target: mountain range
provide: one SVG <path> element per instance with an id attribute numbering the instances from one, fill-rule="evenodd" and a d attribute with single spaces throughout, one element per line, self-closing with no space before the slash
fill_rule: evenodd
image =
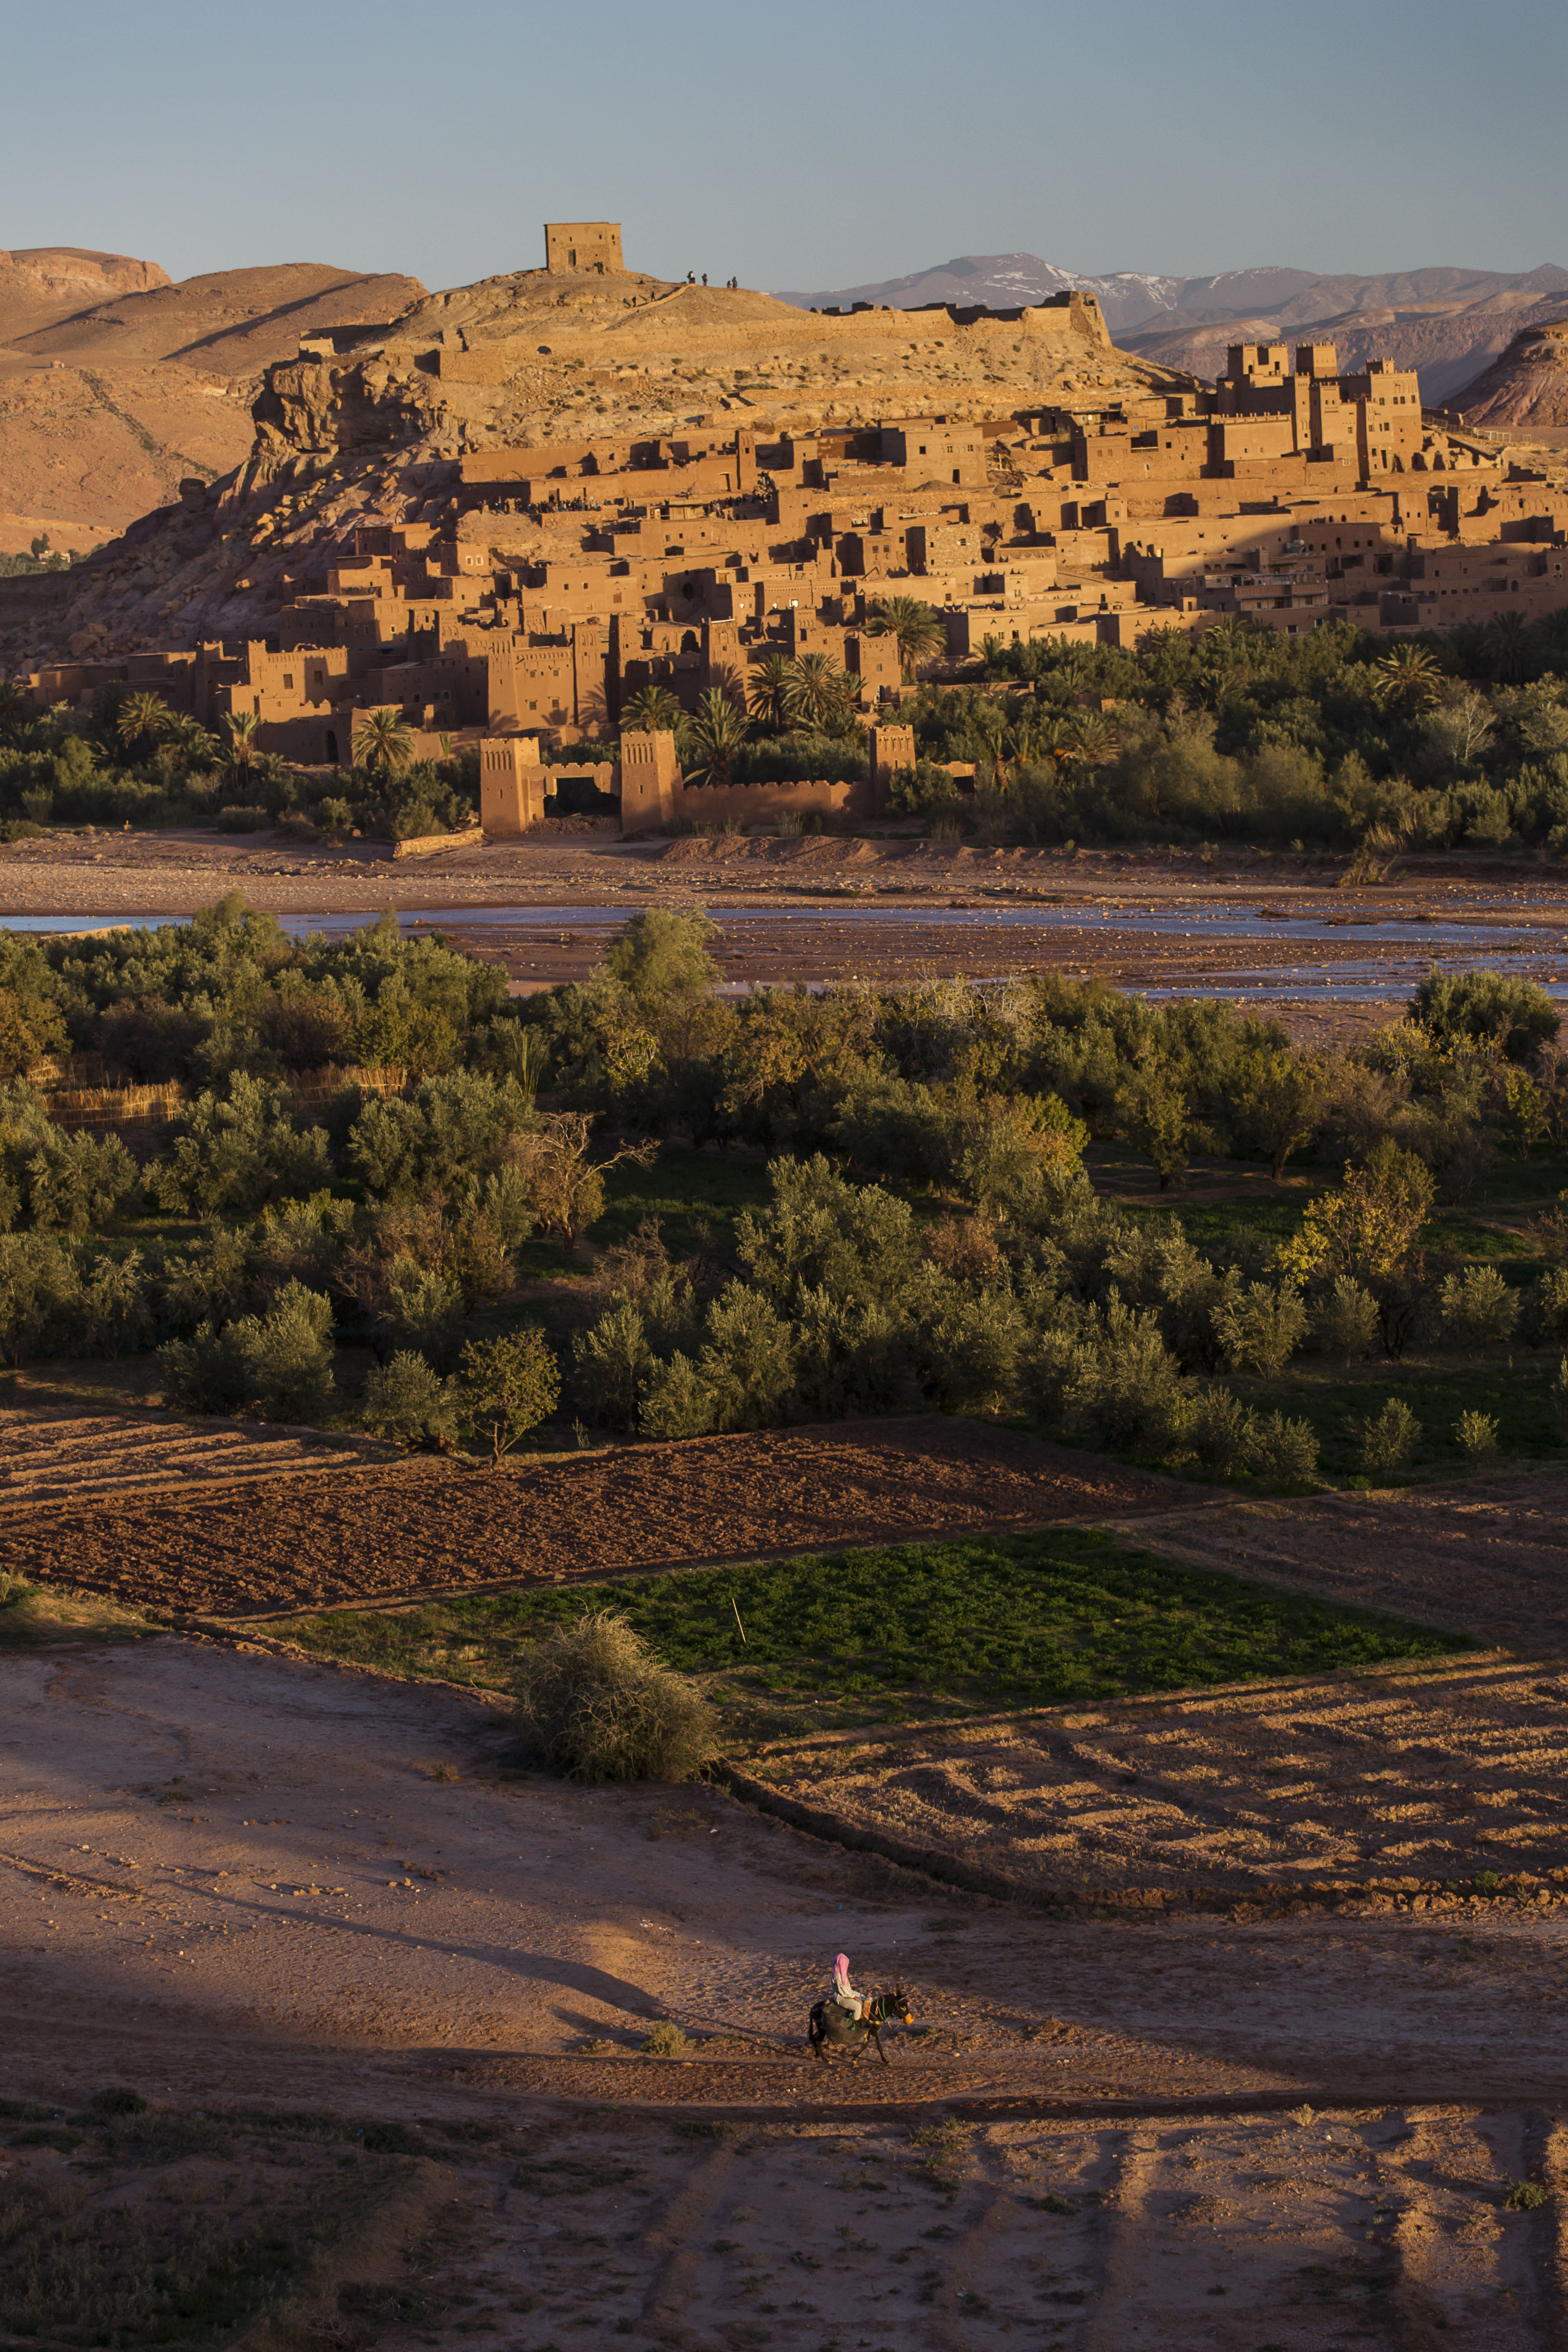
<path id="1" fill-rule="evenodd" d="M 780 299 L 804 308 L 840 308 L 857 301 L 914 308 L 931 301 L 1013 309 L 1073 288 L 1094 293 L 1116 343 L 1144 357 L 1210 379 L 1223 370 L 1227 342 L 1266 341 L 1336 341 L 1342 366 L 1356 367 L 1378 354 L 1416 370 L 1426 402 L 1443 403 L 1492 362 L 1518 332 L 1568 314 L 1568 269 L 1549 263 L 1521 274 L 1443 266 L 1380 275 L 1327 274 L 1280 265 L 1188 278 L 1139 272 L 1077 273 L 1020 250 L 994 256 L 963 256 L 905 277 L 829 291 L 781 293 Z"/>

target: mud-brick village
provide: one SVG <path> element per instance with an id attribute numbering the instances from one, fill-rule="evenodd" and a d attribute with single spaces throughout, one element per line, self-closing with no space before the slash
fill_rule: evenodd
<path id="1" fill-rule="evenodd" d="M 479 1 L 458 102 L 408 0 L 274 26 L 85 8 L 7 27 L 8 181 L 0 251 L 0 2352 L 556 2351 L 605 2336 L 668 2352 L 1358 2352 L 1363 2346 L 1557 2352 L 1568 2307 L 1568 236 L 1559 171 L 1562 12 L 1518 0 L 1478 36 L 1440 1 L 1192 25 L 1158 8 L 822 11 L 778 26 L 614 6 L 592 26 Z"/>

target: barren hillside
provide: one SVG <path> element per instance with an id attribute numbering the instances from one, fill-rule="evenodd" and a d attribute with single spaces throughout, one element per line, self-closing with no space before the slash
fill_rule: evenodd
<path id="1" fill-rule="evenodd" d="M 5 343 L 86 307 L 117 297 L 168 286 L 168 275 L 159 265 L 129 257 L 64 247 L 0 251 L 0 343 Z"/>
<path id="2" fill-rule="evenodd" d="M 265 367 L 297 350 L 300 335 L 380 323 L 425 292 L 416 278 L 361 275 L 321 264 L 290 264 L 209 274 L 174 285 L 156 263 L 52 247 L 0 258 L 0 551 L 24 549 L 42 531 L 59 548 L 89 551 L 175 496 L 182 477 L 217 478 L 243 462 L 251 442 L 250 407 Z"/>
<path id="3" fill-rule="evenodd" d="M 1491 427 L 1525 425 L 1552 429 L 1568 428 L 1568 318 L 1561 315 L 1566 305 L 1557 304 L 1558 317 L 1523 327 L 1492 365 L 1453 394 L 1449 404 L 1473 424 Z"/>

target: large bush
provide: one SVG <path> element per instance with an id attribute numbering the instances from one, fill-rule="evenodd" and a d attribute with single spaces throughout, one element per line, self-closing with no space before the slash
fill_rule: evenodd
<path id="1" fill-rule="evenodd" d="M 521 1751 L 523 1759 L 574 1780 L 594 1783 L 645 1780 L 689 1780 L 718 1754 L 718 1718 L 698 1690 L 659 1661 L 622 1614 L 605 1611 L 585 1615 L 571 1627 L 526 1654 L 512 1681 Z"/>
<path id="2" fill-rule="evenodd" d="M 165 1211 L 205 1216 L 254 1212 L 270 1200 L 306 1195 L 327 1183 L 331 1173 L 326 1130 L 317 1127 L 300 1131 L 285 1088 L 235 1071 L 223 1090 L 205 1089 L 174 1118 L 163 1150 L 146 1171 L 146 1188 Z"/>
<path id="3" fill-rule="evenodd" d="M 333 1405 L 331 1301 L 291 1282 L 282 1289 L 267 1315 L 240 1317 L 218 1329 L 205 1325 L 192 1339 L 169 1341 L 157 1352 L 165 1402 L 201 1413 L 247 1414 L 268 1422 L 318 1422 Z"/>

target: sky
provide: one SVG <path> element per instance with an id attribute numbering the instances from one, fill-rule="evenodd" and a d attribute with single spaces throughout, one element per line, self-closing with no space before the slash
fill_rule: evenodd
<path id="1" fill-rule="evenodd" d="M 628 264 L 673 278 L 689 269 L 761 288 L 817 290 L 893 278 L 963 255 L 1026 250 L 1077 274 L 1134 270 L 1184 276 L 1269 264 L 1366 275 L 1441 263 L 1515 271 L 1568 259 L 1568 187 L 1562 142 L 1568 32 L 1564 0 L 1210 0 L 1203 6 L 1117 0 L 794 0 L 767 9 L 735 0 L 558 0 L 550 7 L 508 0 L 75 0 L 68 6 L 0 0 L 0 58 L 7 89 L 0 158 L 0 246 L 74 245 L 150 258 L 174 276 L 289 260 L 415 275 L 434 289 L 542 263 L 544 219 L 619 218 Z"/>

